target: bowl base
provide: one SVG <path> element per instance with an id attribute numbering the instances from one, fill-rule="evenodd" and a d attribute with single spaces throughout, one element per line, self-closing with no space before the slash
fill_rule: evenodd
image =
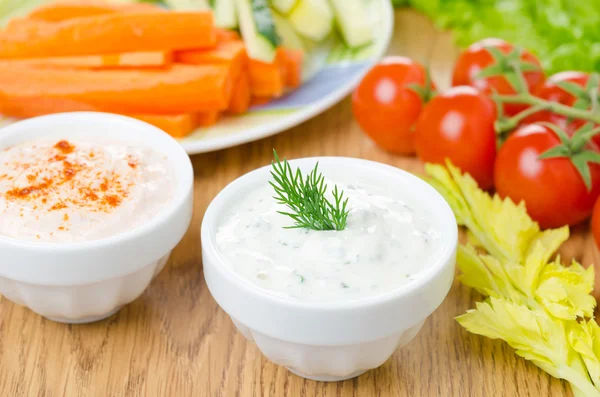
<path id="1" fill-rule="evenodd" d="M 293 369 L 287 368 L 290 372 L 300 377 L 310 380 L 324 382 L 335 382 L 342 381 L 354 378 L 364 374 L 368 370 L 361 370 L 353 373 L 347 376 L 332 376 L 326 375 L 318 376 L 312 376 L 304 375 L 300 373 Z"/>
<path id="2" fill-rule="evenodd" d="M 71 324 L 84 324 L 91 323 L 103 320 L 113 315 L 119 311 L 123 306 L 120 306 L 106 314 L 101 315 L 97 316 L 92 316 L 79 319 L 72 319 L 60 317 L 53 317 L 43 316 L 47 319 L 58 323 Z"/>

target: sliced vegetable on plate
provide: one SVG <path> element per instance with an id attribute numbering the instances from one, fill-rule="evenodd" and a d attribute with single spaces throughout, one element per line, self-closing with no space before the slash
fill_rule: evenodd
<path id="1" fill-rule="evenodd" d="M 307 53 L 308 51 L 307 45 L 295 30 L 291 23 L 287 19 L 280 15 L 276 12 L 273 12 L 273 21 L 275 25 L 276 29 L 281 41 L 281 45 L 286 48 L 288 48 L 302 51 L 303 53 Z"/>
<path id="2" fill-rule="evenodd" d="M 73 70 L 38 68 L 15 68 L 0 61 L 0 113 L 6 114 L 12 102 L 26 102 L 29 98 L 38 97 L 60 100 L 68 100 L 105 111 L 119 113 L 124 112 L 131 113 L 174 114 L 225 110 L 229 103 L 233 86 L 229 67 L 221 65 L 192 65 L 176 64 L 166 70 Z"/>
<path id="3" fill-rule="evenodd" d="M 47 4 L 34 9 L 27 15 L 27 19 L 31 19 L 42 20 L 48 22 L 59 22 L 75 18 L 84 17 L 91 17 L 109 14 L 113 14 L 117 12 L 122 13 L 155 12 L 163 12 L 163 10 L 155 5 L 144 3 L 132 3 L 110 2 L 102 0 L 61 0 L 59 1 L 51 1 Z"/>
<path id="4" fill-rule="evenodd" d="M 236 0 L 210 0 L 212 10 L 213 9 L 215 21 L 216 26 L 227 29 L 236 29 L 238 26 L 238 20 L 236 4 Z"/>
<path id="5" fill-rule="evenodd" d="M 239 16 L 240 29 L 250 58 L 268 63 L 273 63 L 280 40 L 276 30 L 271 11 L 267 4 L 267 0 L 236 0 Z"/>
<path id="6" fill-rule="evenodd" d="M 169 66 L 172 62 L 172 53 L 169 51 L 149 51 L 145 52 L 131 52 L 115 53 L 100 55 L 89 55 L 73 56 L 32 58 L 9 60 L 0 62 L 17 67 L 43 67 L 54 68 L 77 69 L 141 68 L 154 67 L 164 67 Z"/>
<path id="7" fill-rule="evenodd" d="M 248 73 L 242 73 L 238 78 L 235 84 L 230 103 L 227 112 L 233 114 L 237 114 L 237 115 L 245 113 L 249 109 L 251 102 L 252 98 L 250 85 L 250 81 Z"/>
<path id="8" fill-rule="evenodd" d="M 52 23 L 30 19 L 23 19 L 12 22 L 0 35 L 0 59 L 13 59 L 52 56 L 64 56 L 106 54 L 122 52 L 173 50 L 191 48 L 209 48 L 215 46 L 216 38 L 212 16 L 210 12 L 170 12 L 124 13 L 117 12 L 93 17 L 79 17 Z"/>
<path id="9" fill-rule="evenodd" d="M 334 17 L 333 12 L 327 0 L 298 0 L 298 4 L 294 8 L 288 16 L 289 20 L 299 34 L 308 39 L 318 42 L 323 40 L 333 31 Z"/>
<path id="10" fill-rule="evenodd" d="M 211 8 L 210 5 L 209 0 L 164 0 L 165 3 L 169 8 L 179 10 L 207 10 Z"/>
<path id="11" fill-rule="evenodd" d="M 321 111 L 348 92 L 367 63 L 352 62 L 351 52 L 339 58 L 340 64 L 346 59 L 351 61 L 331 77 L 325 76 L 338 66 L 326 59 L 327 52 L 345 40 L 362 43 L 360 49 L 368 62 L 383 52 L 391 32 L 391 12 L 387 0 L 369 0 L 384 3 L 382 8 L 376 7 L 361 16 L 361 25 L 348 29 L 348 15 L 333 11 L 328 0 L 267 1 L 263 0 L 170 0 L 160 4 L 141 3 L 132 0 L 115 2 L 99 0 L 63 0 L 53 3 L 40 1 L 24 3 L 0 32 L 0 69 L 7 70 L 11 67 L 19 69 L 13 80 L 0 78 L 0 126 L 18 118 L 62 111 L 88 110 L 114 112 L 144 119 L 183 139 L 195 131 L 194 137 L 181 142 L 191 152 L 210 150 L 275 133 L 315 115 L 313 105 Z M 321 83 L 304 86 L 304 82 L 313 77 Z M 224 127 L 205 127 L 222 119 Z M 242 115 L 239 122 L 225 115 Z M 272 111 L 284 117 L 266 117 Z M 336 25 L 341 33 L 331 34 Z M 367 7 L 361 3 L 355 10 Z M 378 20 L 386 23 L 375 25 Z M 326 92 L 319 92 L 326 85 Z"/>
<path id="12" fill-rule="evenodd" d="M 331 5 L 333 10 L 342 35 L 346 44 L 352 48 L 361 47 L 367 45 L 371 42 L 373 35 L 372 26 L 366 4 L 363 0 L 330 0 Z"/>
<path id="13" fill-rule="evenodd" d="M 278 11 L 284 14 L 288 13 L 292 10 L 299 0 L 270 0 L 271 5 Z"/>

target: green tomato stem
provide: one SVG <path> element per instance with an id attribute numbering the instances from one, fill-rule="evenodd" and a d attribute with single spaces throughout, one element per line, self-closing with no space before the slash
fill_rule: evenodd
<path id="1" fill-rule="evenodd" d="M 593 113 L 588 110 L 577 109 L 555 102 L 549 101 L 527 94 L 520 94 L 518 95 L 496 95 L 495 99 L 502 103 L 525 104 L 535 106 L 540 106 L 553 113 L 562 115 L 567 117 L 589 121 L 600 124 L 600 114 Z"/>
<path id="2" fill-rule="evenodd" d="M 502 134 L 510 131 L 517 127 L 518 124 L 528 117 L 543 110 L 547 110 L 549 108 L 545 105 L 535 105 L 525 110 L 510 118 L 503 118 L 497 121 L 495 125 L 496 130 L 498 134 Z"/>
<path id="3" fill-rule="evenodd" d="M 519 66 L 518 61 L 517 61 L 510 65 L 515 70 L 519 85 L 517 92 L 520 94 L 528 93 L 528 85 L 523 73 L 522 72 Z"/>
<path id="4" fill-rule="evenodd" d="M 598 98 L 596 88 L 594 88 L 589 92 L 589 96 L 591 99 L 591 112 L 596 112 L 598 108 Z"/>

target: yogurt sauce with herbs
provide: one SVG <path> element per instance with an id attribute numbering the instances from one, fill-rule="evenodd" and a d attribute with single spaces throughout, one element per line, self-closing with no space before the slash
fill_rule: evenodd
<path id="1" fill-rule="evenodd" d="M 427 218 L 427 212 L 415 203 L 409 203 L 402 199 L 402 195 L 380 187 L 363 184 L 349 184 L 327 181 L 329 186 L 337 185 L 349 199 L 348 207 L 350 212 L 346 229 L 339 231 L 317 231 L 306 229 L 284 229 L 294 223 L 291 219 L 276 212 L 286 210 L 285 206 L 277 203 L 273 198 L 273 190 L 269 185 L 250 193 L 224 216 L 217 231 L 216 240 L 218 249 L 229 261 L 235 272 L 263 289 L 300 300 L 320 302 L 354 300 L 378 295 L 395 290 L 417 278 L 428 269 L 428 265 L 439 250 L 441 235 Z"/>

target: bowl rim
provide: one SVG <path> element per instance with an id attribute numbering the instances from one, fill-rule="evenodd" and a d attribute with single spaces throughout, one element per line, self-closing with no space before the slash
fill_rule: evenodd
<path id="1" fill-rule="evenodd" d="M 146 222 L 133 229 L 98 239 L 63 243 L 41 242 L 22 240 L 0 234 L 0 246 L 5 245 L 40 252 L 74 252 L 105 248 L 122 241 L 130 241 L 139 238 L 171 217 L 184 205 L 190 190 L 190 180 L 193 190 L 193 168 L 189 156 L 177 141 L 161 129 L 142 121 L 125 116 L 110 113 L 96 112 L 66 112 L 40 116 L 19 121 L 4 127 L 0 128 L 0 150 L 3 150 L 3 142 L 25 131 L 51 125 L 56 125 L 75 122 L 104 123 L 112 125 L 119 124 L 124 130 L 131 129 L 143 130 L 150 140 L 160 141 L 164 148 L 160 152 L 168 157 L 176 182 L 176 187 L 172 198 L 163 208 Z M 130 144 L 137 144 L 129 138 L 123 137 L 122 142 Z M 157 151 L 158 144 L 145 144 Z M 25 142 L 32 139 L 26 139 L 18 142 Z M 40 135 L 45 131 L 40 129 Z"/>
<path id="2" fill-rule="evenodd" d="M 271 165 L 264 166 L 248 173 L 236 179 L 219 192 L 209 205 L 205 213 L 201 228 L 202 252 L 217 263 L 203 261 L 203 266 L 211 266 L 230 283 L 245 292 L 270 301 L 275 304 L 301 310 L 318 310 L 337 311 L 362 309 L 371 307 L 408 297 L 423 289 L 431 282 L 437 279 L 446 268 L 454 265 L 453 258 L 455 254 L 458 242 L 458 228 L 454 214 L 445 199 L 431 186 L 420 178 L 406 171 L 383 163 L 358 158 L 325 156 L 323 157 L 311 157 L 288 160 L 291 166 L 301 166 L 310 162 L 313 167 L 317 160 L 321 167 L 330 162 L 361 167 L 368 167 L 395 175 L 398 179 L 403 179 L 420 193 L 414 195 L 426 194 L 440 206 L 444 216 L 436 221 L 442 230 L 443 246 L 435 257 L 431 266 L 418 278 L 394 290 L 381 294 L 369 297 L 345 301 L 316 302 L 290 298 L 259 287 L 236 273 L 216 247 L 216 232 L 221 214 L 227 210 L 226 205 L 243 190 L 261 180 L 270 171 Z"/>

